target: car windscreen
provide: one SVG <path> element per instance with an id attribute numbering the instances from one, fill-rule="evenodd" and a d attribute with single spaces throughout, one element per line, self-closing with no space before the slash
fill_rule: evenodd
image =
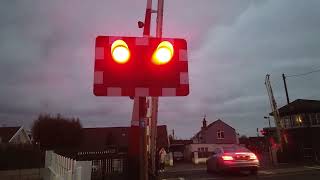
<path id="1" fill-rule="evenodd" d="M 249 150 L 243 147 L 232 146 L 230 147 L 223 147 L 223 148 L 224 153 L 228 153 L 243 152 L 251 152 Z"/>

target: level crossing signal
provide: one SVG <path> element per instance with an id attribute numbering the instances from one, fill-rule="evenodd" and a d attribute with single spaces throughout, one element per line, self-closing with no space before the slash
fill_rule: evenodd
<path id="1" fill-rule="evenodd" d="M 103 36 L 97 36 L 95 44 L 94 82 L 93 92 L 97 96 L 129 96 L 133 97 L 146 96 L 187 96 L 189 92 L 188 58 L 187 53 L 187 40 L 176 38 L 133 37 Z"/>

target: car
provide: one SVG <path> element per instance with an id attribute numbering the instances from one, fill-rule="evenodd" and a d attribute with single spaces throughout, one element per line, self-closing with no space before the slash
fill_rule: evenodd
<path id="1" fill-rule="evenodd" d="M 173 152 L 173 159 L 176 161 L 183 161 L 184 160 L 184 156 L 182 152 L 178 151 L 174 151 L 176 152 Z"/>
<path id="2" fill-rule="evenodd" d="M 207 159 L 206 164 L 207 168 L 207 172 L 218 172 L 232 170 L 239 170 L 239 171 L 243 170 L 250 171 L 252 175 L 253 174 L 257 174 L 258 169 L 260 165 L 259 161 L 256 155 L 246 148 L 241 146 L 235 145 L 231 145 L 233 146 L 223 146 L 215 149 L 212 155 Z"/>

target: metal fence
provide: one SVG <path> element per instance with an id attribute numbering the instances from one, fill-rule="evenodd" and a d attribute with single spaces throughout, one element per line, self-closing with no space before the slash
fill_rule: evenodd
<path id="1" fill-rule="evenodd" d="M 93 160 L 92 163 L 92 172 L 91 176 L 92 180 L 108 179 L 113 180 L 123 180 L 128 179 L 128 159 L 126 155 L 118 155 L 114 156 L 114 154 L 112 157 L 108 157 L 101 159 Z"/>

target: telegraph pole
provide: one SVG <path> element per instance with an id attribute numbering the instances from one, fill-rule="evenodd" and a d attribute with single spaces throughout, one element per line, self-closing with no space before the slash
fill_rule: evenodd
<path id="1" fill-rule="evenodd" d="M 129 174 L 128 179 L 141 180 L 148 180 L 148 160 L 153 163 L 150 175 L 156 172 L 156 168 L 155 157 L 157 157 L 156 149 L 157 128 L 158 96 L 187 96 L 189 93 L 189 76 L 188 71 L 187 40 L 179 38 L 172 38 L 162 39 L 163 5 L 165 0 L 158 0 L 158 5 L 157 10 L 152 10 L 152 0 L 147 0 L 147 4 L 144 22 L 138 21 L 138 27 L 143 28 L 143 37 L 96 36 L 95 47 L 95 58 L 93 92 L 94 96 L 126 96 L 134 100 L 131 124 L 128 137 L 129 141 L 128 154 Z M 152 13 L 157 13 L 157 18 L 156 37 L 150 37 L 151 17 Z M 156 70 L 157 73 L 146 74 L 147 70 Z M 159 80 L 158 76 L 164 73 L 171 75 L 165 76 Z M 155 43 L 159 46 L 155 49 L 154 47 Z M 134 56 L 130 56 L 130 52 L 133 52 Z M 175 51 L 178 55 L 173 55 Z M 149 75 L 148 79 L 144 78 Z M 172 45 L 176 42 L 176 46 Z M 150 61 L 152 64 L 146 63 Z M 149 147 L 152 148 L 149 152 Z M 174 63 L 167 63 L 170 61 Z M 129 43 L 130 47 L 126 44 Z M 133 81 L 132 76 L 135 78 Z"/>
<path id="2" fill-rule="evenodd" d="M 151 172 L 153 175 L 157 174 L 156 156 L 158 155 L 157 152 L 157 126 L 158 106 L 158 97 L 151 97 L 151 105 L 152 103 L 151 110 L 151 126 L 150 124 L 151 130 L 151 138 L 150 147 L 151 153 L 150 151 L 151 159 Z M 164 1 L 164 0 L 158 0 L 157 10 L 156 29 L 156 37 L 161 38 L 162 36 L 163 13 Z"/>
<path id="3" fill-rule="evenodd" d="M 153 177 L 157 174 L 156 158 L 157 154 L 157 127 L 158 105 L 158 97 L 135 97 L 134 102 L 133 115 L 131 123 L 131 132 L 130 137 L 129 155 L 131 159 L 135 159 L 134 154 L 136 154 L 139 158 L 139 163 L 137 164 L 137 158 L 135 163 L 131 163 L 130 168 L 134 169 L 129 171 L 136 171 L 130 174 L 130 178 L 133 179 L 148 180 L 148 170 L 147 143 L 146 128 L 147 124 L 146 121 L 149 117 L 151 119 L 149 127 L 150 127 L 150 141 L 149 145 L 150 149 L 150 172 Z M 152 0 L 147 0 L 147 4 L 144 22 L 138 22 L 139 29 L 143 27 L 143 37 L 150 37 L 151 17 L 152 13 L 157 13 L 156 26 L 156 37 L 161 39 L 162 35 L 163 15 L 164 0 L 158 0 L 157 11 L 152 10 Z M 138 149 L 138 153 L 130 153 L 134 149 Z M 136 138 L 139 133 L 139 144 L 137 148 L 137 138 Z M 140 168 L 137 170 L 134 166 L 135 164 Z M 137 129 L 137 124 L 139 128 L 139 131 L 133 129 Z"/>
<path id="4" fill-rule="evenodd" d="M 282 76 L 284 84 L 286 96 L 287 104 L 289 104 L 290 103 L 288 93 L 287 87 L 285 74 L 282 74 Z"/>
<path id="5" fill-rule="evenodd" d="M 130 179 L 148 180 L 148 165 L 146 141 L 146 113 L 147 109 L 146 104 L 146 97 L 134 97 L 134 103 L 131 124 L 129 139 L 129 148 L 128 152 L 129 158 L 129 175 Z M 142 27 L 144 27 L 143 32 L 144 37 L 150 37 L 150 32 L 152 4 L 152 0 L 147 0 L 147 4 L 145 16 L 145 20 Z"/>

